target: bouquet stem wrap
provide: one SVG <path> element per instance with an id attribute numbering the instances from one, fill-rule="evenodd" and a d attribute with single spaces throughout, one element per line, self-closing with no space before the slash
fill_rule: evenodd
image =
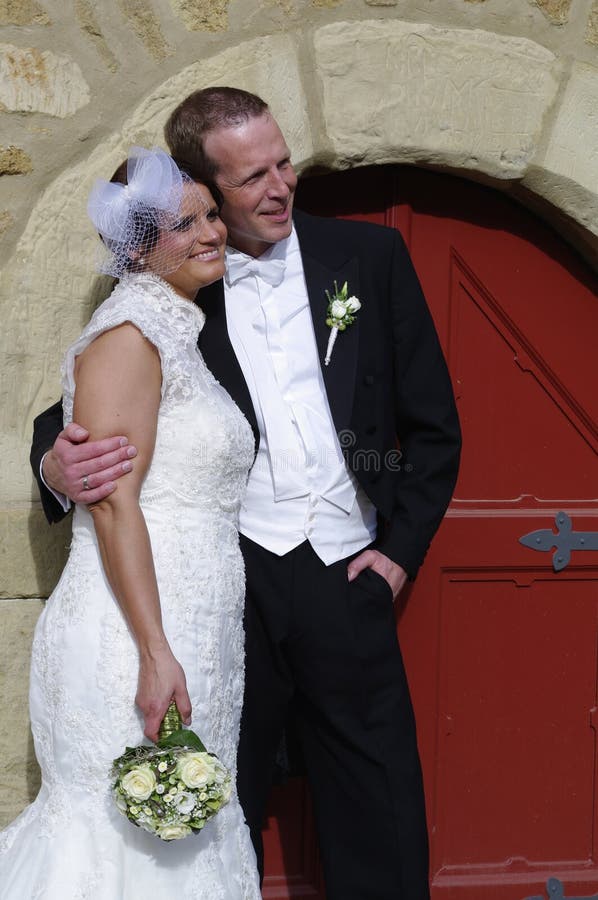
<path id="1" fill-rule="evenodd" d="M 175 702 L 171 702 L 161 723 L 158 735 L 158 743 L 159 743 L 174 733 L 182 729 L 182 720 Z"/>

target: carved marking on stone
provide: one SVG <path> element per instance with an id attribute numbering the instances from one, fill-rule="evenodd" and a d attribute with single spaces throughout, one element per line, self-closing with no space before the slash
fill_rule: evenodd
<path id="1" fill-rule="evenodd" d="M 0 147 L 0 176 L 5 175 L 26 174 L 32 171 L 32 164 L 31 159 L 27 153 L 21 149 L 11 145 L 5 148 Z"/>
<path id="2" fill-rule="evenodd" d="M 559 25 L 565 24 L 568 20 L 568 16 L 572 0 L 530 0 L 531 4 L 538 7 L 552 24 Z"/>
<path id="3" fill-rule="evenodd" d="M 9 25 L 23 26 L 24 25 L 50 25 L 51 21 L 46 11 L 34 0 L 0 0 L 0 26 Z"/>
<path id="4" fill-rule="evenodd" d="M 182 20 L 188 31 L 220 31 L 228 29 L 228 9 L 230 0 L 171 0 L 172 9 Z"/>
<path id="5" fill-rule="evenodd" d="M 573 67 L 552 131 L 544 162 L 547 168 L 573 179 L 594 192 L 596 191 L 596 149 L 598 145 L 598 105 L 596 99 L 598 95 L 598 71 L 595 67 L 576 63 Z M 588 152 L 587 148 L 594 148 L 594 152 Z"/>
<path id="6" fill-rule="evenodd" d="M 90 92 L 78 65 L 67 57 L 34 48 L 21 48 L 6 44 L 0 44 L 0 102 L 7 111 L 30 112 L 40 112 L 62 118 L 73 114 L 90 101 Z"/>
<path id="7" fill-rule="evenodd" d="M 322 87 L 327 132 L 342 162 L 428 162 L 477 169 L 502 178 L 519 177 L 527 168 L 540 137 L 545 113 L 555 99 L 561 64 L 551 52 L 527 39 L 502 37 L 478 30 L 460 30 L 388 20 L 383 22 L 339 23 L 322 27 L 315 34 L 315 50 Z"/>
<path id="8" fill-rule="evenodd" d="M 118 68 L 118 62 L 108 45 L 102 31 L 95 14 L 94 6 L 90 0 L 75 0 L 75 12 L 83 31 L 90 39 L 93 43 L 99 55 L 110 71 L 115 72 Z"/>
<path id="9" fill-rule="evenodd" d="M 123 13 L 129 21 L 138 37 L 152 56 L 158 60 L 162 60 L 173 52 L 163 35 L 158 19 L 146 0 L 119 0 L 119 5 Z"/>
<path id="10" fill-rule="evenodd" d="M 547 132 L 547 145 L 536 157 L 525 174 L 523 184 L 535 193 L 547 199 L 555 206 L 570 215 L 587 230 L 598 237 L 598 202 L 596 169 L 598 140 L 598 107 L 596 101 L 598 94 L 598 70 L 593 66 L 575 62 L 572 67 L 564 94 L 559 100 L 559 108 Z M 588 257 L 591 265 L 595 266 L 597 241 L 590 238 L 588 245 Z"/>

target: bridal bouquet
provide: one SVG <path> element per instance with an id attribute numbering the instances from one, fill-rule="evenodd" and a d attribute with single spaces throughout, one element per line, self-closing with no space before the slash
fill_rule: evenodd
<path id="1" fill-rule="evenodd" d="M 214 815 L 229 801 L 231 793 L 231 775 L 216 756 L 208 752 L 199 738 L 193 731 L 184 728 L 174 702 L 169 708 L 160 729 L 158 742 L 154 745 L 129 748 L 113 762 L 112 773 L 114 779 L 113 794 L 118 810 L 134 824 L 166 841 L 181 839 L 202 829 L 210 817 Z"/>

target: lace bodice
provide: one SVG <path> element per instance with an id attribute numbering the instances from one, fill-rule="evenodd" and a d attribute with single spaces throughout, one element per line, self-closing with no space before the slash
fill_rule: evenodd
<path id="1" fill-rule="evenodd" d="M 156 276 L 143 273 L 124 277 L 110 296 L 97 310 L 77 341 L 67 351 L 62 368 L 64 423 L 72 421 L 75 386 L 74 375 L 75 358 L 100 334 L 126 321 L 132 322 L 159 351 L 162 369 L 162 394 L 153 460 L 144 483 L 141 496 L 142 505 L 151 503 L 158 497 L 170 496 L 174 502 L 187 502 L 230 515 L 237 514 L 253 454 L 253 437 L 247 421 L 207 368 L 197 347 L 197 339 L 205 320 L 204 314 L 197 305 L 179 296 L 171 287 Z"/>

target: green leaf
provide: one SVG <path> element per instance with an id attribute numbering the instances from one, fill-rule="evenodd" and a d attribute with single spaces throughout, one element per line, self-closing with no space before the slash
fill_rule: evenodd
<path id="1" fill-rule="evenodd" d="M 181 729 L 172 733 L 158 742 L 157 747 L 164 748 L 182 746 L 201 752 L 207 752 L 204 745 L 198 736 L 192 731 L 188 729 Z"/>

